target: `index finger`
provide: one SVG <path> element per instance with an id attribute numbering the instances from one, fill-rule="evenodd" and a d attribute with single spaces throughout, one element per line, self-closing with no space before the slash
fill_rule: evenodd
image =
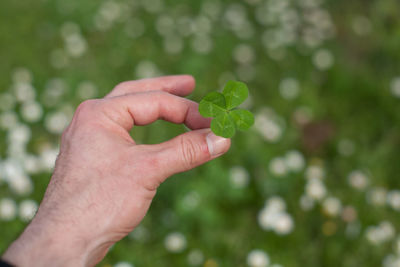
<path id="1" fill-rule="evenodd" d="M 143 79 L 139 80 L 122 82 L 115 87 L 105 98 L 107 98 L 129 94 L 134 93 L 152 91 L 163 91 L 172 94 L 180 96 L 185 96 L 191 93 L 195 86 L 195 82 L 194 78 L 190 75 L 173 75 L 171 76 L 165 76 L 154 78 Z"/>

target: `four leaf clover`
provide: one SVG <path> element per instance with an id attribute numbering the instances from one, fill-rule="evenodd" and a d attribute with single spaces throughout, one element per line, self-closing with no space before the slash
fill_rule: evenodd
<path id="1" fill-rule="evenodd" d="M 254 123 L 254 117 L 251 112 L 243 109 L 234 109 L 246 100 L 248 96 L 248 89 L 245 83 L 234 81 L 228 81 L 225 86 L 222 93 L 216 92 L 212 92 L 206 95 L 201 101 L 199 105 L 199 112 L 204 117 L 213 117 L 211 124 L 211 129 L 216 135 L 228 138 L 233 137 L 237 129 L 242 130 L 248 130 Z"/>

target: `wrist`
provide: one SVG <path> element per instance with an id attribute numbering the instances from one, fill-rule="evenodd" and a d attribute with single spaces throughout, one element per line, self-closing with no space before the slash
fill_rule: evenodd
<path id="1" fill-rule="evenodd" d="M 12 243 L 12 244 L 5 253 L 2 258 L 9 263 L 19 267 L 30 266 L 86 266 L 85 243 L 80 240 L 73 240 L 66 229 L 64 232 L 56 231 L 51 227 L 49 227 L 36 221 L 33 221 L 25 230 L 17 240 Z"/>

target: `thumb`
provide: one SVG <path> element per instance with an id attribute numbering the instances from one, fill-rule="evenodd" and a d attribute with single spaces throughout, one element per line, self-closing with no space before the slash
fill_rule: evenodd
<path id="1" fill-rule="evenodd" d="M 194 130 L 180 135 L 166 142 L 152 146 L 156 154 L 157 161 L 159 164 L 160 169 L 163 173 L 162 177 L 166 178 L 173 174 L 189 170 L 206 162 L 220 156 L 229 150 L 231 140 L 213 134 L 210 129 L 202 129 L 200 130 Z"/>

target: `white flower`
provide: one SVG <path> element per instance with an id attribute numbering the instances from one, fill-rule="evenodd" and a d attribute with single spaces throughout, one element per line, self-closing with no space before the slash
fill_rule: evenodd
<path id="1" fill-rule="evenodd" d="M 193 39 L 191 44 L 194 51 L 201 54 L 207 54 L 212 51 L 213 46 L 213 42 L 211 38 L 207 35 L 206 34 L 202 34 L 200 35 L 196 35 Z"/>
<path id="2" fill-rule="evenodd" d="M 285 162 L 284 158 L 283 158 L 278 157 L 271 160 L 269 166 L 270 172 L 274 175 L 279 177 L 284 176 L 287 172 L 286 162 Z"/>
<path id="3" fill-rule="evenodd" d="M 26 125 L 22 124 L 20 124 L 10 129 L 10 130 L 8 134 L 8 141 L 11 143 L 24 144 L 28 142 L 30 140 L 31 136 L 31 132 L 30 128 Z"/>
<path id="4" fill-rule="evenodd" d="M 389 191 L 387 195 L 387 201 L 388 203 L 394 210 L 399 211 L 400 211 L 400 190 L 391 190 L 393 191 Z"/>
<path id="5" fill-rule="evenodd" d="M 249 174 L 247 170 L 241 166 L 235 166 L 230 169 L 230 180 L 232 185 L 237 188 L 243 188 L 247 186 L 249 182 Z"/>
<path id="6" fill-rule="evenodd" d="M 14 219 L 15 219 L 17 212 L 17 206 L 14 200 L 8 198 L 4 198 L 0 200 L 0 219 L 6 221 L 10 221 Z"/>
<path id="7" fill-rule="evenodd" d="M 204 256 L 202 252 L 200 250 L 196 249 L 191 251 L 190 251 L 187 257 L 187 262 L 188 260 L 189 265 L 196 266 L 201 265 L 204 261 Z"/>
<path id="8" fill-rule="evenodd" d="M 268 254 L 262 250 L 256 249 L 257 250 L 252 250 L 247 256 L 247 264 L 251 267 L 266 267 L 269 265 L 270 261 Z"/>
<path id="9" fill-rule="evenodd" d="M 76 92 L 79 99 L 84 100 L 94 98 L 97 96 L 98 91 L 96 86 L 93 82 L 89 81 L 84 81 L 80 83 L 79 84 L 76 91 Z"/>
<path id="10" fill-rule="evenodd" d="M 43 112 L 42 106 L 37 102 L 25 102 L 21 107 L 21 114 L 23 119 L 28 122 L 36 122 L 40 120 L 42 118 Z"/>
<path id="11" fill-rule="evenodd" d="M 45 148 L 40 154 L 40 164 L 42 168 L 46 171 L 52 171 L 54 167 L 56 159 L 59 153 L 58 149 Z"/>
<path id="12" fill-rule="evenodd" d="M 0 113 L 0 127 L 6 130 L 7 129 L 11 129 L 17 126 L 18 122 L 18 118 L 17 114 L 13 111 L 10 111 L 6 112 Z"/>
<path id="13" fill-rule="evenodd" d="M 271 197 L 266 201 L 265 206 L 267 208 L 270 210 L 278 212 L 284 211 L 286 208 L 286 204 L 284 200 L 280 197 L 278 196 L 274 196 L 272 197 Z"/>
<path id="14" fill-rule="evenodd" d="M 313 208 L 315 204 L 314 199 L 310 197 L 307 195 L 302 195 L 300 198 L 300 206 L 303 210 L 307 211 L 312 209 Z"/>
<path id="15" fill-rule="evenodd" d="M 149 78 L 159 76 L 161 75 L 161 73 L 155 63 L 154 63 L 151 61 L 145 60 L 138 63 L 135 70 L 135 76 L 140 79 L 145 78 Z"/>
<path id="16" fill-rule="evenodd" d="M 274 143 L 278 141 L 279 141 L 283 134 L 283 123 L 281 119 L 271 110 L 267 108 L 266 108 L 257 113 L 255 117 L 255 126 L 256 128 L 265 140 Z"/>
<path id="17" fill-rule="evenodd" d="M 128 37 L 135 39 L 141 36 L 145 31 L 145 24 L 138 18 L 130 18 L 127 22 L 125 26 L 125 32 Z"/>
<path id="18" fill-rule="evenodd" d="M 279 91 L 281 95 L 284 99 L 290 100 L 296 98 L 298 95 L 300 90 L 300 86 L 298 80 L 293 78 L 284 78 L 280 83 L 279 87 Z"/>
<path id="19" fill-rule="evenodd" d="M 31 71 L 25 68 L 20 67 L 16 69 L 15 69 L 13 73 L 12 74 L 12 79 L 14 83 L 32 83 L 32 79 L 33 80 Z"/>
<path id="20" fill-rule="evenodd" d="M 233 51 L 233 57 L 235 60 L 236 61 L 241 64 L 249 64 L 253 62 L 255 58 L 255 56 L 254 49 L 250 46 L 245 44 L 241 44 L 237 46 L 236 46 Z"/>
<path id="21" fill-rule="evenodd" d="M 119 262 L 115 264 L 114 267 L 134 267 L 134 265 L 128 262 Z"/>
<path id="22" fill-rule="evenodd" d="M 19 102 L 33 101 L 35 98 L 36 94 L 35 89 L 30 83 L 21 82 L 14 85 L 13 88 L 15 92 L 16 98 Z"/>
<path id="23" fill-rule="evenodd" d="M 87 43 L 83 36 L 80 34 L 75 33 L 70 35 L 65 38 L 65 48 L 68 54 L 72 57 L 80 57 L 86 52 L 87 48 Z"/>
<path id="24" fill-rule="evenodd" d="M 45 119 L 45 126 L 47 130 L 51 133 L 56 134 L 61 134 L 68 125 L 69 121 L 69 117 L 64 112 L 58 111 L 59 112 L 48 113 Z"/>
<path id="25" fill-rule="evenodd" d="M 25 175 L 16 175 L 8 180 L 8 183 L 11 190 L 15 193 L 19 195 L 26 195 L 32 192 L 33 190 L 33 184 L 30 178 L 31 177 L 29 177 Z"/>
<path id="26" fill-rule="evenodd" d="M 148 230 L 144 226 L 140 225 L 139 224 L 129 235 L 129 237 L 135 240 L 140 241 L 144 241 L 148 240 L 150 234 Z"/>
<path id="27" fill-rule="evenodd" d="M 291 216 L 286 213 L 281 213 L 277 218 L 277 219 L 275 223 L 274 231 L 278 234 L 283 235 L 289 234 L 293 230 L 294 226 L 294 224 Z"/>
<path id="28" fill-rule="evenodd" d="M 386 204 L 387 196 L 387 191 L 385 188 L 377 187 L 375 188 L 373 188 L 368 192 L 367 197 L 367 201 L 371 204 L 377 206 L 382 206 Z"/>
<path id="29" fill-rule="evenodd" d="M 327 214 L 333 217 L 335 217 L 339 215 L 341 211 L 342 207 L 340 200 L 336 198 L 332 197 L 328 197 L 323 201 L 322 205 L 325 212 Z"/>
<path id="30" fill-rule="evenodd" d="M 396 256 L 392 254 L 388 254 L 384 259 L 382 263 L 382 266 L 385 267 L 400 267 L 400 258 L 397 254 Z"/>
<path id="31" fill-rule="evenodd" d="M 285 163 L 286 165 L 289 169 L 290 170 L 294 172 L 298 172 L 302 170 L 303 169 L 305 165 L 305 161 L 304 157 L 299 151 L 293 150 L 288 152 L 287 152 L 285 156 Z"/>
<path id="32" fill-rule="evenodd" d="M 192 210 L 198 206 L 200 202 L 200 195 L 195 191 L 191 191 L 186 194 L 182 200 L 183 203 L 185 208 L 188 210 Z"/>
<path id="33" fill-rule="evenodd" d="M 308 180 L 313 179 L 318 179 L 320 180 L 324 178 L 325 172 L 323 168 L 319 165 L 309 165 L 306 170 L 305 175 Z"/>
<path id="34" fill-rule="evenodd" d="M 348 177 L 349 184 L 353 187 L 359 190 L 364 190 L 367 186 L 369 182 L 368 181 L 368 177 L 362 171 L 356 170 L 350 173 Z"/>
<path id="35" fill-rule="evenodd" d="M 172 54 L 176 54 L 180 53 L 183 49 L 184 47 L 184 43 L 181 37 L 180 37 L 176 35 L 169 35 L 164 38 L 164 43 L 163 43 L 165 51 L 168 53 Z"/>
<path id="36" fill-rule="evenodd" d="M 391 82 L 390 87 L 391 92 L 395 97 L 400 98 L 400 75 L 399 77 L 395 77 Z"/>
<path id="37" fill-rule="evenodd" d="M 383 221 L 377 226 L 371 226 L 366 229 L 366 237 L 371 244 L 379 245 L 388 241 L 394 238 L 395 233 L 395 229 L 391 223 L 387 221 Z"/>
<path id="38" fill-rule="evenodd" d="M 329 50 L 325 49 L 319 49 L 313 56 L 313 62 L 316 68 L 317 68 L 320 70 L 326 70 L 330 68 L 334 63 L 334 58 L 332 54 Z"/>
<path id="39" fill-rule="evenodd" d="M 324 185 L 321 181 L 322 180 L 314 178 L 309 180 L 306 185 L 306 194 L 311 198 L 316 200 L 320 200 L 324 198 L 326 194 L 326 189 Z"/>
<path id="40" fill-rule="evenodd" d="M 343 139 L 339 141 L 338 146 L 337 148 L 339 153 L 344 156 L 349 156 L 353 154 L 355 150 L 355 146 L 353 142 L 351 140 L 347 139 Z"/>
<path id="41" fill-rule="evenodd" d="M 173 253 L 177 253 L 181 252 L 186 248 L 187 242 L 185 237 L 182 233 L 176 232 L 175 232 L 168 235 L 167 236 L 164 241 L 164 244 L 167 250 Z"/>
<path id="42" fill-rule="evenodd" d="M 37 210 L 38 206 L 37 202 L 33 200 L 25 200 L 21 202 L 19 206 L 19 216 L 21 220 L 26 222 L 31 220 L 34 216 Z"/>

